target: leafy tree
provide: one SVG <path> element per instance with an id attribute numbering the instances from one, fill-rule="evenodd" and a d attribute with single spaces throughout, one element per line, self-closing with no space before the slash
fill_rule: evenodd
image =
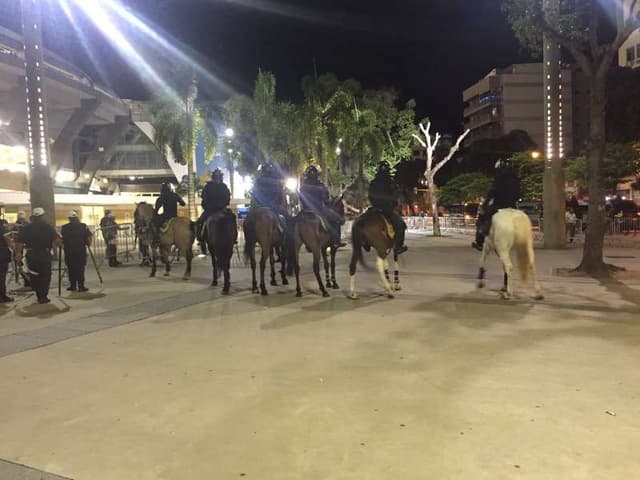
<path id="1" fill-rule="evenodd" d="M 491 178 L 481 173 L 467 173 L 455 177 L 450 180 L 440 188 L 440 200 L 443 204 L 448 205 L 460 204 L 468 202 L 474 202 L 485 196 L 491 187 L 492 182 Z"/>
<path id="2" fill-rule="evenodd" d="M 606 192 L 612 193 L 615 192 L 617 184 L 624 179 L 631 177 L 636 177 L 640 171 L 640 153 L 632 144 L 624 143 L 607 143 L 601 171 L 602 179 L 602 184 Z M 568 181 L 577 181 L 580 185 L 585 186 L 590 185 L 589 172 L 586 167 L 587 163 L 587 159 L 585 155 L 579 155 L 568 160 L 565 169 Z"/>
<path id="3" fill-rule="evenodd" d="M 535 53 L 542 52 L 543 35 L 562 46 L 576 62 L 589 81 L 590 122 L 589 143 L 586 159 L 590 194 L 589 207 L 589 227 L 586 234 L 582 260 L 577 270 L 596 275 L 608 273 L 609 267 L 604 263 L 603 256 L 605 225 L 605 206 L 603 174 L 603 164 L 605 156 L 606 108 L 606 94 L 608 73 L 621 45 L 640 24 L 638 14 L 638 0 L 603 2 L 592 0 L 504 0 L 503 9 L 521 43 Z"/>
<path id="4" fill-rule="evenodd" d="M 514 167 L 517 169 L 521 184 L 521 198 L 525 200 L 541 199 L 543 194 L 544 161 L 542 158 L 534 159 L 529 152 L 519 152 L 512 156 Z"/>

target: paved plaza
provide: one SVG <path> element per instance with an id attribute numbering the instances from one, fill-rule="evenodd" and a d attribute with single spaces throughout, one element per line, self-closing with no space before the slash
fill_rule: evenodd
<path id="1" fill-rule="evenodd" d="M 331 291 L 331 298 L 321 298 L 311 272 L 311 255 L 302 255 L 305 297 L 296 299 L 293 285 L 272 287 L 267 298 L 250 293 L 250 271 L 235 258 L 230 297 L 221 297 L 219 288 L 210 288 L 210 259 L 196 259 L 192 281 L 180 280 L 184 265 L 175 265 L 172 277 L 148 279 L 148 270 L 133 265 L 104 271 L 105 284 L 99 287 L 95 273 L 88 267 L 90 294 L 52 294 L 52 304 L 41 306 L 26 297 L 0 313 L 0 479 L 183 480 L 251 478 L 260 480 L 381 479 L 636 479 L 640 463 L 640 249 L 607 249 L 607 261 L 628 267 L 629 271 L 607 281 L 553 275 L 553 269 L 577 265 L 581 251 L 575 247 L 562 251 L 537 251 L 537 265 L 547 298 L 537 303 L 519 286 L 517 299 L 507 302 L 498 298 L 502 275 L 495 255 L 489 263 L 487 290 L 476 290 L 477 256 L 466 237 L 432 238 L 412 235 L 401 265 L 403 290 L 392 301 L 384 297 L 375 272 L 358 272 L 359 301 L 346 299 L 348 249 L 338 257 L 338 281 L 343 289 Z"/>

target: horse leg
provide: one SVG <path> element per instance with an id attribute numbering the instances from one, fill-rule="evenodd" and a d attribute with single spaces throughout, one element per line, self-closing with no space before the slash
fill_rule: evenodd
<path id="1" fill-rule="evenodd" d="M 231 250 L 224 260 L 222 265 L 224 277 L 224 281 L 222 293 L 224 295 L 228 295 L 230 288 L 230 270 L 231 256 L 233 255 L 233 251 Z"/>
<path id="2" fill-rule="evenodd" d="M 339 289 L 339 285 L 337 283 L 335 275 L 335 259 L 337 251 L 337 248 L 333 247 L 331 247 L 330 256 L 331 254 L 331 288 L 335 289 Z"/>
<path id="3" fill-rule="evenodd" d="M 212 279 L 211 286 L 215 286 L 214 287 L 218 285 L 218 267 L 217 262 L 216 255 L 212 248 L 208 248 L 211 255 L 212 271 Z"/>
<path id="4" fill-rule="evenodd" d="M 155 277 L 157 268 L 156 257 L 156 249 L 152 247 L 151 250 L 151 264 L 152 262 L 150 277 Z"/>
<path id="5" fill-rule="evenodd" d="M 171 268 L 169 254 L 170 256 L 170 247 L 166 248 L 161 247 L 161 258 L 163 262 L 165 265 L 165 271 L 164 276 L 169 276 Z"/>
<path id="6" fill-rule="evenodd" d="M 400 291 L 401 287 L 399 277 L 399 272 L 398 255 L 395 251 L 394 253 L 394 287 L 393 287 L 395 291 Z"/>
<path id="7" fill-rule="evenodd" d="M 485 266 L 487 257 L 490 249 L 489 244 L 489 240 L 488 237 L 485 241 L 481 255 L 480 262 L 477 287 L 480 288 L 484 288 L 485 284 L 485 279 L 486 271 Z"/>
<path id="8" fill-rule="evenodd" d="M 302 297 L 302 293 L 300 284 L 299 273 L 300 275 L 299 254 L 300 244 L 298 244 L 293 246 L 294 250 L 293 261 L 294 272 L 296 279 L 296 297 Z"/>
<path id="9" fill-rule="evenodd" d="M 355 245 L 354 248 L 349 266 L 350 282 L 350 289 L 349 298 L 354 299 L 354 300 L 358 298 L 358 294 L 357 294 L 355 285 L 355 281 L 357 262 L 357 255 L 355 251 Z"/>
<path id="10" fill-rule="evenodd" d="M 330 297 L 324 286 L 320 273 L 320 267 L 319 263 L 320 263 L 321 252 L 316 248 L 313 252 L 313 271 L 317 281 L 323 297 Z"/>
<path id="11" fill-rule="evenodd" d="M 323 261 L 325 273 L 326 283 L 326 287 L 330 287 L 331 285 L 331 280 L 329 267 L 329 263 L 327 255 L 327 251 L 326 247 L 322 248 L 321 249 L 322 259 Z"/>
<path id="12" fill-rule="evenodd" d="M 283 245 L 279 247 L 280 251 L 280 262 L 281 268 L 280 272 L 282 283 L 282 285 L 288 285 L 289 283 L 286 276 L 287 263 L 288 253 L 283 243 Z"/>
<path id="13" fill-rule="evenodd" d="M 268 256 L 272 257 L 273 253 L 271 248 L 267 249 L 265 248 L 261 248 L 260 271 L 260 292 L 263 296 L 268 294 L 265 284 L 265 273 L 267 257 Z"/>
<path id="14" fill-rule="evenodd" d="M 272 249 L 269 256 L 271 281 L 270 282 L 271 286 L 277 286 L 275 267 L 275 249 Z M 280 258 L 279 259 L 281 263 L 282 261 L 281 251 L 279 254 Z"/>
<path id="15" fill-rule="evenodd" d="M 393 289 L 392 291 L 391 285 L 388 280 L 385 276 L 385 265 L 387 264 L 387 260 L 377 255 L 376 261 L 376 265 L 382 282 L 387 293 L 388 298 L 394 298 Z"/>
<path id="16" fill-rule="evenodd" d="M 258 286 L 256 276 L 256 264 L 255 247 L 255 243 L 252 249 L 251 247 L 250 261 L 250 265 L 252 270 L 252 292 L 254 293 L 258 293 Z"/>
<path id="17" fill-rule="evenodd" d="M 498 254 L 503 264 L 505 285 L 505 290 L 503 293 L 503 299 L 510 299 L 512 296 L 512 264 L 510 256 L 510 253 L 508 249 L 499 249 Z"/>
<path id="18" fill-rule="evenodd" d="M 189 280 L 191 276 L 192 267 L 193 251 L 191 247 L 190 247 L 185 250 L 186 268 L 185 273 L 183 277 L 184 280 Z"/>

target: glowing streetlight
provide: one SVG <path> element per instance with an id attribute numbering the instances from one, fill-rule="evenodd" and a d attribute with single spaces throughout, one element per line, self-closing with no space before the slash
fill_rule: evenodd
<path id="1" fill-rule="evenodd" d="M 287 178 L 285 185 L 287 189 L 291 192 L 295 192 L 297 190 L 298 186 L 298 180 L 293 177 L 289 177 L 291 178 Z"/>
<path id="2" fill-rule="evenodd" d="M 232 139 L 235 133 L 233 129 L 229 127 L 225 129 L 225 136 L 230 139 L 231 137 Z"/>
<path id="3" fill-rule="evenodd" d="M 539 159 L 541 156 L 541 152 L 536 150 L 530 152 L 530 157 L 535 160 Z"/>

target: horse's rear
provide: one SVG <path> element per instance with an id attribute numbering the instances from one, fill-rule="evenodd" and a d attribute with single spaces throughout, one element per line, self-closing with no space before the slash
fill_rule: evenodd
<path id="1" fill-rule="evenodd" d="M 264 280 L 264 273 L 266 266 L 266 260 L 269 259 L 271 268 L 271 286 L 277 286 L 274 265 L 275 262 L 274 255 L 276 249 L 280 250 L 283 246 L 284 234 L 281 230 L 280 224 L 275 214 L 270 209 L 263 207 L 259 207 L 251 210 L 244 223 L 243 228 L 245 235 L 245 258 L 250 260 L 252 271 L 252 291 L 257 294 L 258 290 L 263 296 L 268 294 Z M 255 250 L 256 243 L 260 245 L 261 249 L 260 270 L 260 289 L 259 291 L 255 272 L 256 267 Z M 281 254 L 280 259 L 282 263 L 281 275 L 283 284 L 287 284 L 285 273 L 285 255 Z"/>
<path id="2" fill-rule="evenodd" d="M 536 278 L 535 263 L 535 257 L 533 245 L 533 231 L 532 224 L 529 218 L 524 212 L 514 209 L 500 209 L 493 217 L 489 237 L 482 252 L 479 280 L 479 286 L 483 286 L 485 260 L 490 250 L 494 249 L 502 262 L 505 276 L 503 289 L 505 298 L 510 298 L 512 294 L 512 265 L 510 253 L 514 248 L 523 285 L 527 283 L 529 276 L 533 279 L 537 299 L 543 298 L 541 287 Z"/>
<path id="3" fill-rule="evenodd" d="M 370 209 L 355 220 L 352 227 L 352 244 L 353 250 L 349 267 L 350 279 L 350 298 L 355 299 L 358 297 L 355 289 L 355 278 L 357 263 L 361 263 L 366 268 L 362 251 L 365 248 L 373 248 L 376 252 L 377 256 L 376 261 L 376 266 L 385 289 L 389 298 L 394 298 L 393 289 L 388 278 L 388 263 L 387 258 L 394 245 L 394 241 L 389 232 L 389 225 L 382 212 L 374 209 Z M 399 283 L 397 258 L 394 254 L 395 266 L 395 277 L 396 289 L 400 290 Z"/>
<path id="4" fill-rule="evenodd" d="M 217 286 L 218 282 L 218 267 L 223 271 L 224 279 L 223 294 L 228 294 L 230 286 L 230 266 L 234 248 L 237 238 L 237 224 L 235 215 L 231 214 L 224 214 L 219 217 L 210 217 L 206 223 L 206 236 L 208 249 L 211 255 L 213 274 L 212 286 Z"/>
<path id="5" fill-rule="evenodd" d="M 152 267 L 151 276 L 155 276 L 156 268 L 156 251 L 159 247 L 161 259 L 165 264 L 165 276 L 168 276 L 171 269 L 169 255 L 170 257 L 171 247 L 175 245 L 181 253 L 186 258 L 186 269 L 182 279 L 186 280 L 190 279 L 192 267 L 193 251 L 192 247 L 195 240 L 195 229 L 190 219 L 185 217 L 174 217 L 166 224 L 166 230 L 160 232 L 159 237 L 159 244 L 157 248 L 153 248 Z"/>

